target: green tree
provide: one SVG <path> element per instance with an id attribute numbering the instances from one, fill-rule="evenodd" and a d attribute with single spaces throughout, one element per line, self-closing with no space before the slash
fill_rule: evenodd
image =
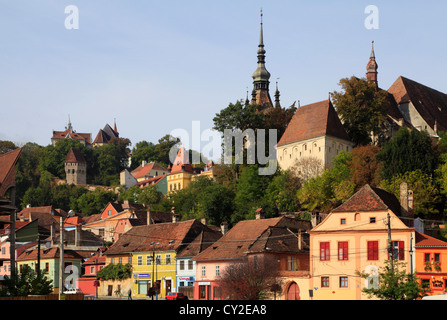
<path id="1" fill-rule="evenodd" d="M 18 273 L 17 268 L 14 269 L 14 273 L 10 276 L 5 275 L 4 285 L 2 289 L 0 289 L 0 296 L 17 296 L 40 295 L 50 294 L 53 288 L 52 285 L 52 280 L 47 279 L 43 272 L 35 272 L 29 265 L 24 265 L 21 274 Z"/>
<path id="2" fill-rule="evenodd" d="M 440 217 L 440 214 L 443 213 L 444 203 L 440 190 L 436 182 L 431 176 L 419 169 L 403 174 L 396 174 L 393 178 L 384 180 L 381 181 L 381 188 L 395 195 L 399 200 L 400 196 L 400 185 L 403 180 L 408 184 L 408 189 L 413 191 L 413 204 L 415 216 L 424 217 Z"/>
<path id="3" fill-rule="evenodd" d="M 130 169 L 131 170 L 133 170 L 137 168 L 142 162 L 143 161 L 151 162 L 152 161 L 159 161 L 158 157 L 158 153 L 155 146 L 152 142 L 142 141 L 137 143 L 136 142 L 135 146 L 132 150 L 132 163 Z"/>
<path id="4" fill-rule="evenodd" d="M 216 184 L 218 183 L 214 183 L 209 186 L 205 188 L 199 199 L 199 210 L 203 213 L 203 217 L 206 218 L 209 224 L 218 225 L 218 226 L 223 222 L 230 222 L 232 215 L 234 211 L 234 192 L 230 189 L 222 185 Z"/>
<path id="5" fill-rule="evenodd" d="M 369 82 L 364 78 L 361 79 L 354 77 L 348 78 L 342 78 L 339 83 L 342 89 L 341 93 L 336 91 L 331 94 L 335 107 L 349 136 L 355 145 L 365 145 L 371 142 L 370 134 L 379 135 L 381 130 L 381 126 L 387 115 L 387 92 L 383 90 L 377 90 L 375 84 Z"/>
<path id="6" fill-rule="evenodd" d="M 428 133 L 424 131 L 412 130 L 411 131 L 404 127 L 401 127 L 394 137 L 385 143 L 377 155 L 377 160 L 381 161 L 381 175 L 383 179 L 390 179 L 395 175 L 402 174 L 420 169 L 424 173 L 431 175 L 433 175 L 438 163 L 438 157 Z"/>
<path id="7" fill-rule="evenodd" d="M 382 300 L 414 300 L 423 296 L 426 291 L 420 287 L 415 275 L 406 273 L 405 268 L 405 263 L 387 260 L 385 265 L 379 273 L 378 286 L 369 288 L 363 288 L 362 292 L 367 293 L 369 297 L 373 297 L 373 296 Z M 363 273 L 358 273 L 361 277 L 366 279 L 371 275 Z"/>
<path id="8" fill-rule="evenodd" d="M 8 153 L 9 152 L 14 150 L 18 148 L 13 142 L 4 140 L 0 140 L 0 154 Z"/>
<path id="9" fill-rule="evenodd" d="M 276 175 L 266 189 L 264 198 L 267 203 L 272 207 L 273 207 L 276 213 L 283 212 L 293 212 L 298 211 L 300 207 L 299 202 L 296 196 L 297 191 L 299 190 L 302 184 L 302 181 L 288 170 L 286 171 L 282 171 Z"/>
<path id="10" fill-rule="evenodd" d="M 352 175 L 350 171 L 349 163 L 352 159 L 351 153 L 345 151 L 338 154 L 336 158 L 333 160 L 331 168 L 326 170 L 319 176 L 310 179 L 304 182 L 303 187 L 297 191 L 297 196 L 302 208 L 303 209 L 308 211 L 317 210 L 328 212 L 348 199 L 354 192 L 355 188 L 355 184 L 346 181 L 351 179 Z"/>
<path id="11" fill-rule="evenodd" d="M 96 275 L 97 279 L 108 280 L 123 280 L 128 279 L 131 277 L 132 271 L 132 266 L 129 264 L 110 264 L 98 271 Z"/>
<path id="12" fill-rule="evenodd" d="M 82 194 L 73 205 L 72 209 L 76 212 L 80 212 L 86 215 L 90 215 L 100 213 L 106 206 L 110 202 L 116 201 L 117 197 L 115 193 L 111 191 L 107 191 L 100 188 L 96 188 L 94 192 L 87 192 Z"/>

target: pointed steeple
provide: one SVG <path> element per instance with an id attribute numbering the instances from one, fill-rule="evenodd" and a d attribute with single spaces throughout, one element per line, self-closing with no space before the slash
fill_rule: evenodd
<path id="1" fill-rule="evenodd" d="M 261 9 L 261 14 L 260 35 L 258 48 L 257 52 L 258 64 L 257 68 L 252 76 L 254 86 L 252 96 L 252 104 L 256 104 L 260 106 L 260 109 L 264 109 L 273 106 L 269 93 L 269 84 L 270 74 L 265 67 L 265 54 L 263 34 L 263 22 L 262 20 L 263 14 Z"/>
<path id="2" fill-rule="evenodd" d="M 374 41 L 372 41 L 372 48 L 369 61 L 366 67 L 367 71 L 366 73 L 366 77 L 368 82 L 372 82 L 376 84 L 376 87 L 378 87 L 378 75 L 377 68 L 378 70 L 378 65 L 375 59 L 374 45 Z"/>
<path id="3" fill-rule="evenodd" d="M 118 135 L 118 132 L 116 122 L 116 118 L 114 118 L 114 129 L 113 129 Z"/>
<path id="4" fill-rule="evenodd" d="M 65 129 L 68 130 L 72 131 L 72 126 L 70 118 L 70 115 L 68 115 L 68 121 L 66 126 Z"/>
<path id="5" fill-rule="evenodd" d="M 276 108 L 280 108 L 281 107 L 280 102 L 280 93 L 278 87 L 278 81 L 276 81 L 276 85 L 275 98 L 275 106 Z"/>

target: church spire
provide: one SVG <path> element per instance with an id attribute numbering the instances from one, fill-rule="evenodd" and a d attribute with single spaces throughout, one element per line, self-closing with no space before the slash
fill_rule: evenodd
<path id="1" fill-rule="evenodd" d="M 374 45 L 374 41 L 372 41 L 372 48 L 369 61 L 366 67 L 367 70 L 366 75 L 367 81 L 375 83 L 376 87 L 378 87 L 378 76 L 377 68 L 378 70 L 378 65 L 375 59 Z"/>
<path id="2" fill-rule="evenodd" d="M 270 74 L 265 67 L 265 54 L 263 32 L 263 19 L 262 21 L 263 14 L 261 8 L 261 15 L 260 32 L 259 43 L 257 52 L 258 64 L 257 68 L 252 76 L 254 86 L 252 96 L 252 104 L 258 104 L 262 110 L 273 105 L 269 94 L 269 82 Z"/>
<path id="3" fill-rule="evenodd" d="M 66 126 L 65 129 L 68 130 L 72 131 L 72 126 L 70 118 L 70 115 L 68 115 L 68 121 Z"/>
<path id="4" fill-rule="evenodd" d="M 280 108 L 281 107 L 280 102 L 280 93 L 278 87 L 278 81 L 276 81 L 276 85 L 275 98 L 275 106 L 276 108 Z"/>

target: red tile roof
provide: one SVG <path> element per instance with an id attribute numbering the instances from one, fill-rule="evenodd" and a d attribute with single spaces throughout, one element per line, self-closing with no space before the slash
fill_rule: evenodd
<path id="1" fill-rule="evenodd" d="M 15 166 L 22 152 L 22 148 L 18 148 L 14 150 L 0 155 L 0 196 L 4 196 L 5 191 L 10 185 L 15 184 Z"/>
<path id="2" fill-rule="evenodd" d="M 168 170 L 159 164 L 155 162 L 151 162 L 149 163 L 148 163 L 143 166 L 141 165 L 132 171 L 131 173 L 136 179 L 141 178 L 142 178 L 148 175 L 151 170 L 157 170 L 163 172 L 168 172 Z"/>
<path id="3" fill-rule="evenodd" d="M 74 139 L 78 140 L 85 141 L 86 145 L 91 143 L 91 134 L 89 133 L 77 133 L 71 129 L 68 129 L 64 131 L 53 131 L 53 135 L 52 139 L 64 139 L 68 137 Z"/>
<path id="4" fill-rule="evenodd" d="M 347 212 L 366 211 L 364 212 L 373 211 L 385 211 L 389 209 L 396 215 L 400 216 L 400 204 L 396 197 L 392 194 L 381 189 L 372 187 L 368 184 L 366 184 L 357 192 L 354 195 L 341 205 L 333 210 L 331 212 Z"/>
<path id="5" fill-rule="evenodd" d="M 84 157 L 80 151 L 76 149 L 70 148 L 69 152 L 68 152 L 66 157 L 65 160 L 66 163 L 85 163 L 86 161 Z"/>
<path id="6" fill-rule="evenodd" d="M 447 242 L 442 241 L 433 237 L 418 232 L 414 232 L 416 233 L 416 245 L 415 243 L 416 248 L 427 247 L 443 247 L 447 248 Z"/>
<path id="7" fill-rule="evenodd" d="M 196 220 L 190 220 L 174 223 L 164 223 L 139 226 L 134 227 L 122 235 L 120 237 L 118 241 L 109 248 L 106 254 L 118 254 L 134 252 L 162 251 L 173 250 L 179 250 L 195 239 L 198 234 L 207 227 Z"/>
<path id="8" fill-rule="evenodd" d="M 41 249 L 40 252 L 40 259 L 52 259 L 59 258 L 60 256 L 60 251 L 58 247 L 52 247 L 48 249 Z M 26 250 L 19 255 L 16 260 L 18 261 L 22 261 L 37 260 L 38 254 L 37 249 L 34 249 L 30 251 Z M 64 259 L 76 259 L 81 260 L 82 256 L 80 255 L 75 251 L 69 249 L 65 249 L 64 252 Z"/>
<path id="9" fill-rule="evenodd" d="M 276 217 L 276 218 L 253 220 L 245 220 L 238 223 L 216 242 L 194 258 L 192 259 L 197 261 L 204 260 L 217 260 L 236 259 L 244 257 L 249 251 L 249 249 L 253 246 L 253 250 L 258 250 L 259 244 L 258 238 L 270 227 L 286 227 L 296 229 L 310 230 L 311 227 L 309 221 L 301 221 L 286 217 Z"/>
<path id="10" fill-rule="evenodd" d="M 299 141 L 317 137 L 327 135 L 349 141 L 350 139 L 329 99 L 319 102 L 299 107 L 292 118 L 278 144 L 280 146 Z"/>

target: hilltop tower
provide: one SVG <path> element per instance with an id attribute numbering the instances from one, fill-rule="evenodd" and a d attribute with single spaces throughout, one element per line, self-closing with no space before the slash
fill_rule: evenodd
<path id="1" fill-rule="evenodd" d="M 81 152 L 78 150 L 71 148 L 68 153 L 65 160 L 65 166 L 66 180 L 67 184 L 72 184 L 77 185 L 82 184 L 86 184 L 86 174 L 87 166 L 86 161 Z"/>

